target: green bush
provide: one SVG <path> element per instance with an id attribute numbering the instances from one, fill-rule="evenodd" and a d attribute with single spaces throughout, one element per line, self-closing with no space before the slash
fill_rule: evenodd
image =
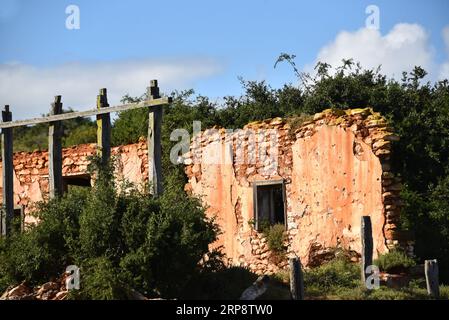
<path id="1" fill-rule="evenodd" d="M 87 191 L 77 189 L 62 198 L 38 204 L 34 215 L 42 222 L 29 228 L 25 233 L 13 233 L 9 239 L 0 239 L 0 290 L 4 290 L 9 285 L 18 283 L 25 280 L 31 284 L 36 284 L 48 281 L 50 277 L 55 276 L 63 272 L 66 266 L 74 263 L 78 244 L 78 237 L 79 227 L 77 222 L 87 198 Z"/>
<path id="2" fill-rule="evenodd" d="M 205 216 L 204 210 L 197 199 L 191 198 L 177 188 L 167 184 L 164 194 L 157 198 L 135 188 L 117 188 L 112 178 L 113 167 L 99 167 L 99 159 L 93 159 L 92 173 L 97 179 L 91 190 L 72 189 L 64 197 L 38 204 L 36 214 L 41 223 L 30 227 L 26 232 L 13 234 L 11 238 L 0 242 L 0 285 L 2 290 L 8 286 L 25 280 L 34 284 L 46 282 L 53 277 L 61 275 L 67 265 L 74 264 L 81 267 L 81 290 L 71 296 L 75 298 L 96 299 L 122 299 L 131 288 L 149 296 L 177 297 L 189 281 L 199 270 L 199 262 L 208 251 L 208 245 L 216 239 L 218 232 L 216 224 Z"/>
<path id="3" fill-rule="evenodd" d="M 284 253 L 286 250 L 285 241 L 286 239 L 285 228 L 284 224 L 275 224 L 264 230 L 264 233 L 266 237 L 268 246 L 270 250 L 276 253 Z"/>
<path id="4" fill-rule="evenodd" d="M 344 255 L 336 258 L 329 262 L 318 267 L 307 270 L 304 273 L 304 281 L 306 290 L 311 291 L 315 291 L 323 293 L 329 293 L 338 288 L 344 287 L 351 288 L 356 288 L 360 283 L 360 267 L 357 265 L 350 262 Z"/>
<path id="5" fill-rule="evenodd" d="M 442 299 L 449 300 L 449 286 L 445 285 L 440 285 L 440 299 Z"/>
<path id="6" fill-rule="evenodd" d="M 411 266 L 417 265 L 413 259 L 406 255 L 406 253 L 399 249 L 395 249 L 387 253 L 380 255 L 379 258 L 374 261 L 374 264 L 378 266 L 381 271 L 392 273 L 398 273 L 407 271 Z"/>
<path id="7" fill-rule="evenodd" d="M 380 287 L 379 289 L 373 290 L 365 293 L 365 299 L 370 300 L 420 300 L 429 299 L 429 296 L 427 294 L 426 289 L 409 288 L 395 289 L 384 287 Z"/>
<path id="8" fill-rule="evenodd" d="M 74 290 L 70 291 L 70 298 L 74 299 L 93 300 L 111 300 L 126 299 L 128 298 L 127 293 L 128 288 L 120 280 L 120 272 L 108 257 L 104 256 L 85 260 L 86 261 L 80 267 L 80 276 L 81 274 L 80 285 L 82 289 L 81 291 Z"/>

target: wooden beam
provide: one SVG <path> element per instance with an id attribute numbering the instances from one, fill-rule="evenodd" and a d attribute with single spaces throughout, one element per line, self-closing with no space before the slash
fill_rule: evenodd
<path id="1" fill-rule="evenodd" d="M 432 260 L 425 260 L 425 274 L 427 289 L 428 294 L 433 297 L 437 299 L 438 299 L 440 294 L 439 289 L 439 273 L 438 264 L 436 259 Z"/>
<path id="2" fill-rule="evenodd" d="M 87 117 L 94 116 L 102 114 L 125 111 L 130 110 L 147 107 L 154 107 L 169 104 L 172 102 L 172 99 L 168 97 L 163 97 L 157 99 L 149 100 L 138 103 L 133 103 L 114 106 L 104 109 L 98 109 L 83 111 L 73 112 L 56 115 L 52 115 L 44 117 L 24 120 L 20 120 L 0 123 L 0 129 L 16 127 L 30 125 L 35 125 L 41 123 L 46 123 L 54 121 L 73 119 L 83 117 Z"/>
<path id="3" fill-rule="evenodd" d="M 11 128 L 3 128 L 1 133 L 2 151 L 2 169 L 3 187 L 2 194 L 3 198 L 2 209 L 1 234 L 7 237 L 10 233 L 14 210 L 13 173 L 14 168 L 13 163 L 13 133 Z M 2 113 L 2 123 L 4 123 L 12 121 L 12 114 L 9 109 L 9 105 L 6 105 Z"/>
<path id="4" fill-rule="evenodd" d="M 163 114 L 162 105 L 157 105 L 150 109 L 149 110 L 148 137 L 147 141 L 148 145 L 148 162 L 149 166 L 148 171 L 149 176 L 150 192 L 155 196 L 161 195 L 163 190 L 162 185 L 162 155 L 161 138 L 162 120 Z M 152 80 L 150 86 L 147 91 L 149 101 L 154 101 L 160 98 L 157 80 Z"/>
<path id="5" fill-rule="evenodd" d="M 290 273 L 290 288 L 291 296 L 292 300 L 304 300 L 304 282 L 301 265 L 300 259 L 298 257 L 294 257 L 289 259 Z"/>
<path id="6" fill-rule="evenodd" d="M 372 226 L 370 216 L 361 216 L 361 240 L 362 244 L 361 261 L 361 277 L 362 283 L 366 288 L 366 279 L 370 274 L 366 274 L 366 268 L 372 264 L 373 259 L 373 245 L 372 230 Z"/>
<path id="7" fill-rule="evenodd" d="M 62 163 L 62 121 L 51 121 L 49 127 L 48 145 L 49 151 L 49 192 L 50 198 L 54 198 L 63 195 Z M 57 115 L 62 113 L 62 109 L 61 96 L 55 96 L 54 102 L 52 103 L 51 108 L 50 115 Z"/>
<path id="8" fill-rule="evenodd" d="M 111 153 L 111 128 L 110 113 L 106 113 L 97 115 L 97 155 L 101 156 L 102 165 L 106 165 L 109 161 Z M 109 106 L 107 99 L 107 89 L 105 88 L 100 89 L 100 93 L 97 97 L 97 109 L 100 110 L 104 108 L 108 108 Z"/>

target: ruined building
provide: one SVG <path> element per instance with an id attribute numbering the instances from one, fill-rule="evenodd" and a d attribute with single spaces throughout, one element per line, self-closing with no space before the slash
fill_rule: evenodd
<path id="1" fill-rule="evenodd" d="M 33 204 L 48 198 L 49 189 L 48 170 L 48 151 L 35 151 L 33 152 L 21 152 L 15 153 L 13 158 L 14 170 L 13 178 L 14 180 L 14 199 L 15 207 L 14 214 L 18 216 L 22 215 L 24 224 L 35 222 L 34 218 L 30 213 L 33 209 Z M 148 182 L 148 166 L 147 145 L 146 141 L 142 140 L 137 143 L 123 146 L 115 147 L 111 149 L 111 154 L 116 160 L 118 169 L 116 175 L 118 179 L 125 179 L 138 185 Z M 91 178 L 88 173 L 89 157 L 96 155 L 96 144 L 85 144 L 63 149 L 63 157 L 62 168 L 64 189 L 68 189 L 71 185 L 91 187 Z M 3 188 L 1 179 L 0 181 L 0 191 Z"/>
<path id="2" fill-rule="evenodd" d="M 398 140 L 383 117 L 369 109 L 354 109 L 345 111 L 325 111 L 316 115 L 307 122 L 291 119 L 277 118 L 248 124 L 243 129 L 231 132 L 217 128 L 209 129 L 193 137 L 189 152 L 182 157 L 188 179 L 186 191 L 200 198 L 207 209 L 208 216 L 216 218 L 222 232 L 214 247 L 222 247 L 230 264 L 244 266 L 260 273 L 275 272 L 285 265 L 285 261 L 274 261 L 263 232 L 263 224 L 280 224 L 284 226 L 287 234 L 287 254 L 297 254 L 305 266 L 313 265 L 314 260 L 330 248 L 339 247 L 361 253 L 360 229 L 361 217 L 367 215 L 371 216 L 375 256 L 403 243 L 397 230 L 397 226 L 401 203 L 399 196 L 401 183 L 392 173 L 389 165 L 391 141 Z M 48 193 L 48 153 L 44 151 L 14 153 L 14 190 L 15 214 L 24 216 L 25 223 L 35 222 L 29 214 L 34 202 L 44 200 Z M 148 178 L 147 143 L 143 140 L 138 143 L 112 148 L 112 155 L 116 157 L 119 165 L 117 176 L 138 184 L 146 182 Z M 73 185 L 89 186 L 91 182 L 87 173 L 88 157 L 95 153 L 95 143 L 63 149 L 63 178 L 66 189 Z"/>
<path id="3" fill-rule="evenodd" d="M 398 139 L 383 117 L 369 109 L 356 109 L 344 111 L 333 111 L 329 109 L 315 115 L 311 121 L 303 122 L 278 118 L 250 123 L 241 130 L 230 133 L 223 129 L 210 129 L 195 137 L 185 161 L 188 180 L 186 190 L 201 198 L 210 216 L 215 216 L 223 232 L 215 246 L 222 246 L 230 263 L 247 267 L 259 273 L 273 273 L 286 264 L 274 262 L 262 229 L 262 220 L 271 224 L 284 224 L 287 235 L 287 254 L 298 255 L 305 266 L 314 265 L 314 260 L 330 248 L 339 247 L 361 253 L 361 216 L 371 216 L 374 248 L 374 257 L 398 245 L 402 245 L 397 226 L 401 203 L 399 196 L 401 184 L 391 171 L 389 163 L 391 142 Z"/>

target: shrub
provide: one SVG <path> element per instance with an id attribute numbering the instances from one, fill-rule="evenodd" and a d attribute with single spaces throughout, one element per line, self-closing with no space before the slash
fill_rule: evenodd
<path id="1" fill-rule="evenodd" d="M 205 216 L 204 210 L 197 199 L 191 198 L 177 188 L 166 185 L 165 193 L 157 198 L 135 188 L 117 188 L 112 178 L 113 167 L 100 167 L 97 159 L 92 159 L 95 183 L 91 190 L 72 189 L 63 197 L 41 203 L 37 206 L 35 214 L 41 222 L 22 233 L 13 234 L 9 239 L 0 242 L 0 285 L 2 289 L 25 280 L 35 284 L 45 282 L 60 275 L 67 265 L 75 264 L 81 267 L 81 291 L 70 296 L 74 298 L 93 299 L 122 299 L 131 288 L 144 294 L 154 296 L 177 297 L 189 281 L 199 270 L 198 263 L 208 251 L 208 245 L 216 239 L 218 232 L 216 224 Z"/>
<path id="2" fill-rule="evenodd" d="M 430 299 L 425 289 L 413 289 L 409 288 L 395 289 L 384 287 L 380 287 L 379 289 L 373 290 L 369 292 L 366 292 L 366 299 L 369 300 L 416 300 Z"/>
<path id="3" fill-rule="evenodd" d="M 70 298 L 74 299 L 105 300 L 127 299 L 126 286 L 119 281 L 120 272 L 114 265 L 108 257 L 104 256 L 86 260 L 81 266 L 80 271 L 81 276 L 80 283 L 80 291 L 72 290 Z"/>
<path id="4" fill-rule="evenodd" d="M 329 292 L 333 291 L 337 288 L 343 287 L 356 288 L 360 282 L 360 267 L 350 262 L 344 255 L 336 258 L 329 262 L 318 267 L 307 270 L 304 273 L 304 281 L 306 290 L 315 290 L 321 292 Z"/>
<path id="5" fill-rule="evenodd" d="M 277 253 L 281 253 L 285 252 L 286 248 L 285 243 L 286 238 L 285 231 L 285 226 L 282 224 L 276 224 L 274 225 L 269 227 L 265 232 L 267 240 L 268 247 L 273 251 Z"/>
<path id="6" fill-rule="evenodd" d="M 396 273 L 403 272 L 407 270 L 416 264 L 414 260 L 408 256 L 402 250 L 396 249 L 384 254 L 379 256 L 379 258 L 374 261 L 374 264 L 378 266 L 381 271 L 392 273 Z"/>
<path id="7" fill-rule="evenodd" d="M 87 193 L 82 190 L 75 190 L 62 198 L 38 204 L 33 215 L 40 220 L 40 224 L 28 226 L 27 232 L 14 233 L 7 239 L 0 239 L 0 278 L 0 290 L 4 290 L 7 285 L 14 284 L 25 280 L 31 284 L 46 282 L 52 277 L 56 276 L 63 272 L 66 266 L 74 263 L 77 254 L 79 225 L 77 221 L 86 200 Z"/>

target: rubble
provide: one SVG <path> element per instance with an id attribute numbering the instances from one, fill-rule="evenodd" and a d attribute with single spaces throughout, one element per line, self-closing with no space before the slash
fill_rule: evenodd
<path id="1" fill-rule="evenodd" d="M 32 287 L 23 282 L 15 287 L 9 288 L 4 292 L 0 298 L 0 300 L 67 300 L 68 291 L 66 287 L 66 280 L 69 275 L 68 273 L 64 273 L 61 278 L 54 281 L 48 282 L 36 287 Z"/>

